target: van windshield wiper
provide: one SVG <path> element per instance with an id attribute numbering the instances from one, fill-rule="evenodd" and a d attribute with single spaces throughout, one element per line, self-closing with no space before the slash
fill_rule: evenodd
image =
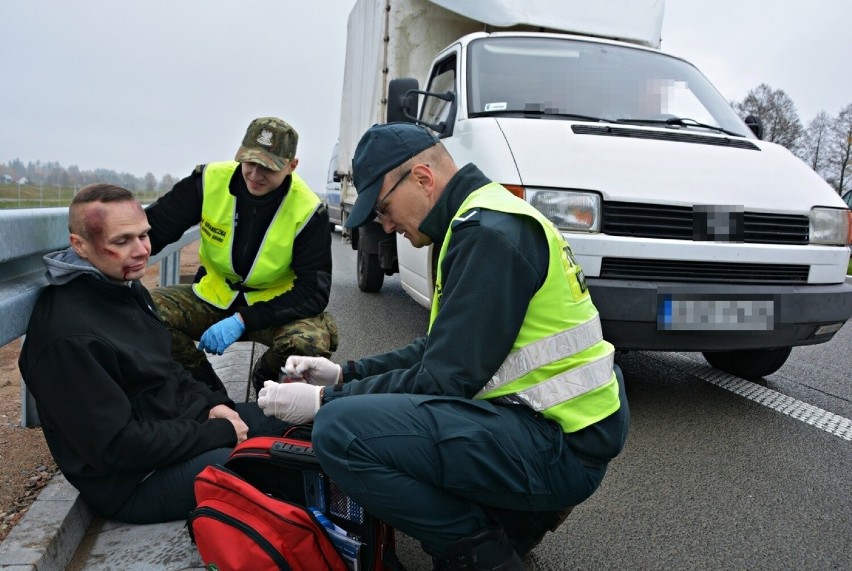
<path id="1" fill-rule="evenodd" d="M 666 119 L 646 119 L 620 118 L 615 121 L 619 123 L 638 124 L 652 124 L 650 125 L 661 124 L 688 127 L 694 127 L 710 129 L 725 134 L 738 137 L 743 137 L 743 134 L 727 130 L 718 126 L 699 122 L 690 118 L 673 117 Z"/>
<path id="2" fill-rule="evenodd" d="M 529 115 L 570 119 L 592 122 L 602 122 L 611 123 L 616 122 L 610 119 L 580 114 L 569 113 L 553 112 L 535 108 L 528 108 L 526 109 L 514 109 L 492 110 L 473 113 L 470 114 L 471 117 L 477 117 L 501 115 Z"/>

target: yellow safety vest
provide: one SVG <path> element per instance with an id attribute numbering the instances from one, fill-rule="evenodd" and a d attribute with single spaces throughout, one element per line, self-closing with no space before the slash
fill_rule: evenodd
<path id="1" fill-rule="evenodd" d="M 267 301 L 291 289 L 296 278 L 291 266 L 295 238 L 320 205 L 320 200 L 299 176 L 293 173 L 290 188 L 270 223 L 251 268 L 245 278 L 236 274 L 233 268 L 232 255 L 236 198 L 229 192 L 229 182 L 240 163 L 230 161 L 206 164 L 203 174 L 203 197 L 200 235 L 199 258 L 207 273 L 201 280 L 193 285 L 193 290 L 200 298 L 221 309 L 227 309 L 239 295 L 239 285 L 244 286 L 245 301 L 250 305 L 260 301 Z"/>
<path id="2" fill-rule="evenodd" d="M 620 408 L 617 379 L 614 373 L 614 347 L 603 339 L 599 315 L 590 298 L 581 269 L 574 259 L 570 247 L 562 235 L 548 219 L 528 203 L 512 195 L 497 183 L 490 183 L 471 193 L 457 211 L 453 220 L 458 220 L 471 209 L 479 208 L 529 216 L 537 220 L 545 230 L 550 254 L 548 272 L 544 283 L 530 301 L 523 323 L 511 350 L 499 369 L 475 398 L 488 399 L 511 395 L 545 417 L 558 423 L 565 432 L 573 432 L 584 428 L 610 415 Z M 440 294 L 442 287 L 441 265 L 452 236 L 452 222 L 439 254 L 436 284 L 429 325 L 430 329 L 440 311 Z"/>

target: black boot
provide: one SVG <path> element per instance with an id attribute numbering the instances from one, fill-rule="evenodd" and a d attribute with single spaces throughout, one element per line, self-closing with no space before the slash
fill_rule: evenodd
<path id="1" fill-rule="evenodd" d="M 520 557 L 524 557 L 541 542 L 547 531 L 554 532 L 560 526 L 572 511 L 573 506 L 561 511 L 526 512 L 490 507 L 486 509 L 492 514 L 495 521 L 503 527 L 515 550 Z"/>
<path id="2" fill-rule="evenodd" d="M 226 389 L 223 383 L 216 373 L 209 361 L 205 360 L 201 366 L 187 369 L 196 380 L 206 384 L 212 391 L 220 391 L 226 395 L 228 394 Z"/>
<path id="3" fill-rule="evenodd" d="M 525 567 L 502 528 L 487 528 L 473 535 L 456 541 L 444 557 L 433 557 L 434 571 L 454 571 L 458 570 L 481 571 L 524 571 Z"/>

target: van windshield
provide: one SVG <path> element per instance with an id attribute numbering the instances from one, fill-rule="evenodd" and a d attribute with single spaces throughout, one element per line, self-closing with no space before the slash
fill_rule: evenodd
<path id="1" fill-rule="evenodd" d="M 710 129 L 753 139 L 752 133 L 739 118 L 724 98 L 696 68 L 684 61 L 661 53 L 621 46 L 558 38 L 504 37 L 493 36 L 473 41 L 469 46 L 468 113 L 470 117 L 493 115 L 533 116 L 687 128 Z"/>

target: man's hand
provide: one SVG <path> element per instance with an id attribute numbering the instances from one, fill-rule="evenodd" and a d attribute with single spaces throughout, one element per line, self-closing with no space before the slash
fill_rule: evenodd
<path id="1" fill-rule="evenodd" d="M 237 439 L 237 444 L 241 443 L 247 439 L 249 429 L 245 422 L 238 416 L 235 418 L 226 418 L 231 422 L 234 427 L 236 433 Z"/>
<path id="2" fill-rule="evenodd" d="M 220 321 L 209 328 L 202 335 L 198 347 L 201 350 L 218 355 L 220 355 L 233 343 L 238 340 L 245 330 L 245 326 L 239 314 L 235 313 L 234 315 Z"/>
<path id="3" fill-rule="evenodd" d="M 208 414 L 208 419 L 222 418 L 230 421 L 234 427 L 237 438 L 237 444 L 247 439 L 248 431 L 248 427 L 244 421 L 240 417 L 238 412 L 224 404 L 220 404 L 211 408 Z"/>
<path id="4" fill-rule="evenodd" d="M 209 419 L 218 418 L 235 418 L 239 419 L 240 417 L 238 412 L 224 404 L 219 404 L 210 409 L 208 416 Z"/>
<path id="5" fill-rule="evenodd" d="M 266 416 L 274 416 L 278 419 L 296 424 L 311 422 L 321 405 L 320 394 L 322 387 L 299 382 L 293 383 L 279 383 L 272 381 L 266 381 L 258 394 L 257 404 L 263 411 Z"/>
<path id="6" fill-rule="evenodd" d="M 337 383 L 341 378 L 342 370 L 340 366 L 323 357 L 291 356 L 287 358 L 283 371 L 288 378 L 292 380 L 304 380 L 314 385 L 325 386 Z"/>

